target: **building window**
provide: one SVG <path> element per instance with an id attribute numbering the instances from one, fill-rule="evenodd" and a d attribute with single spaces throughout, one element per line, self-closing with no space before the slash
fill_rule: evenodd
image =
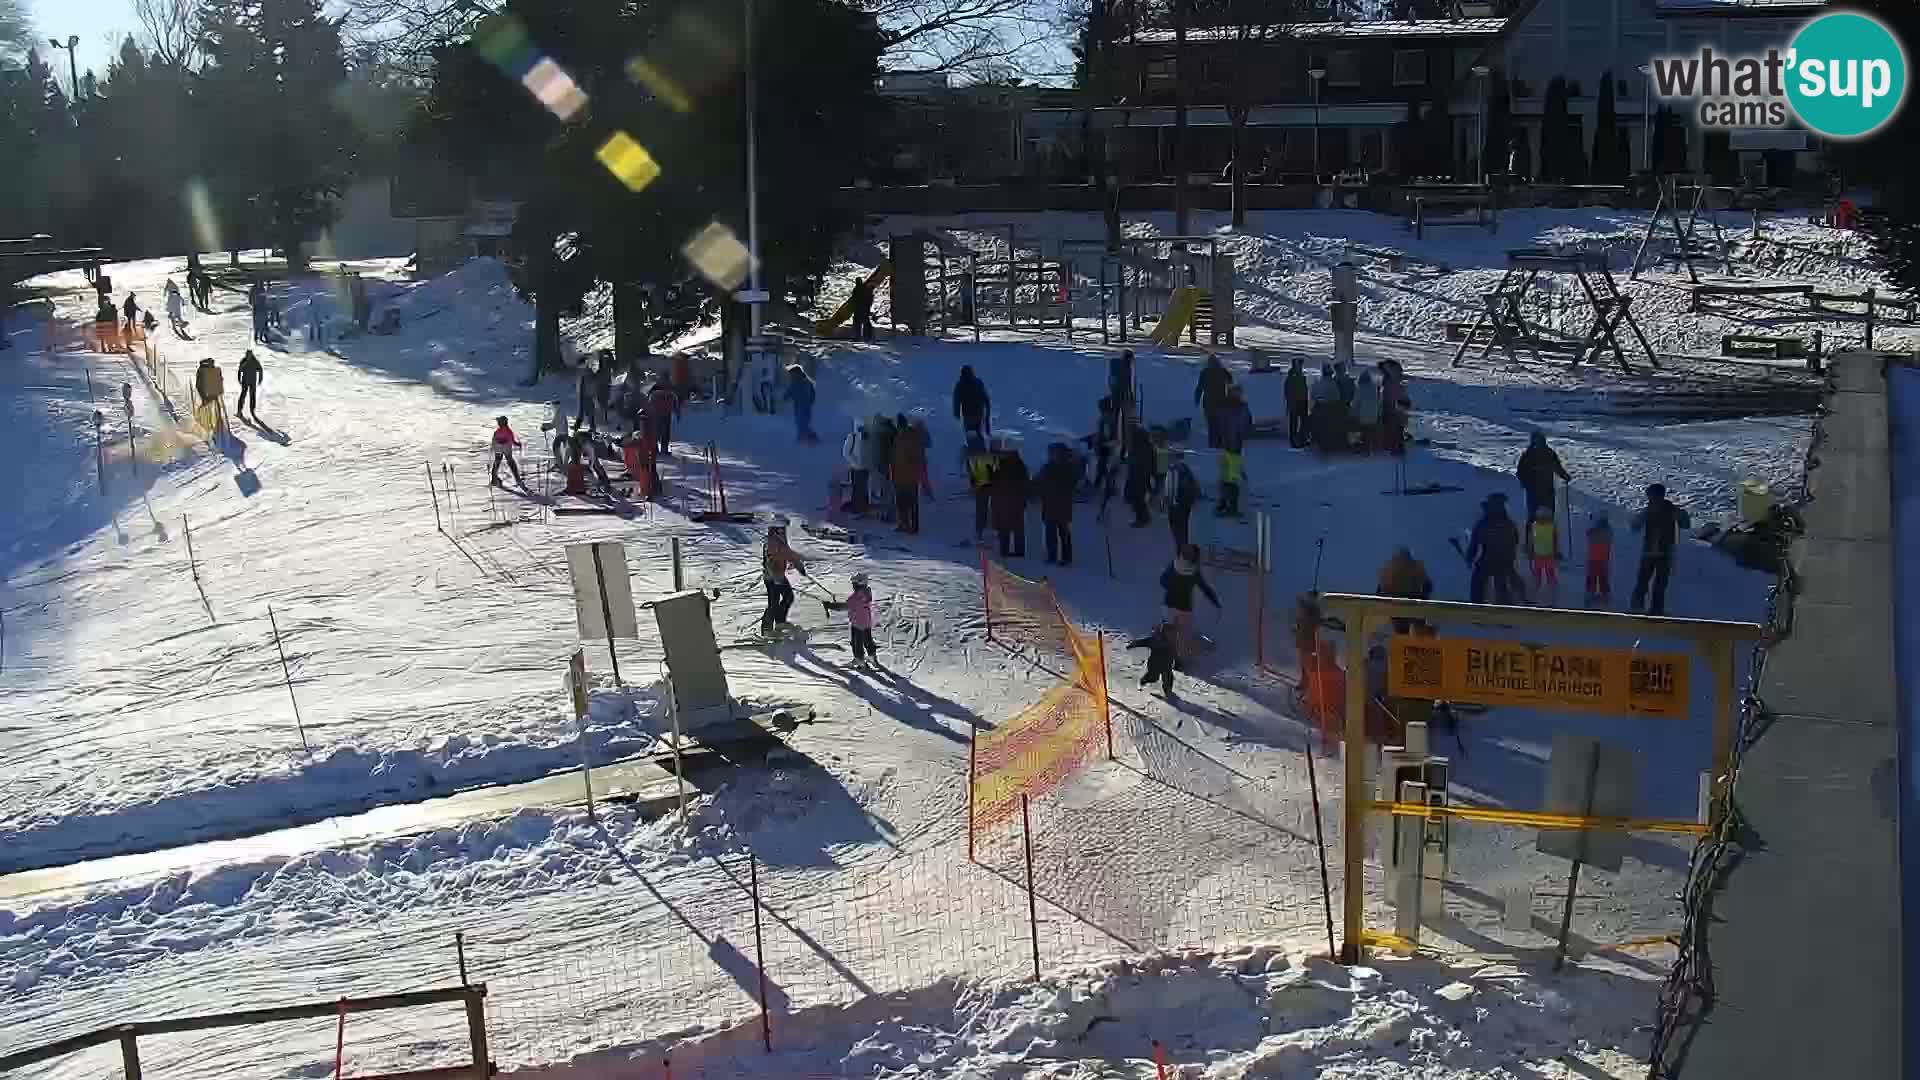
<path id="1" fill-rule="evenodd" d="M 1428 81 L 1428 54 L 1423 50 L 1395 50 L 1393 57 L 1393 81 L 1396 86 L 1417 85 L 1425 85 Z"/>
<path id="2" fill-rule="evenodd" d="M 1327 81 L 1330 86 L 1355 87 L 1362 85 L 1358 53 L 1353 50 L 1335 50 L 1329 55 L 1327 65 Z"/>
<path id="3" fill-rule="evenodd" d="M 1146 62 L 1145 69 L 1146 82 L 1151 87 L 1171 86 L 1174 81 L 1176 68 L 1173 59 L 1151 59 Z"/>

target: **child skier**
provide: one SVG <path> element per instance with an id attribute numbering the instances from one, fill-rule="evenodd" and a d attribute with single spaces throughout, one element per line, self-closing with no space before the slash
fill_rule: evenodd
<path id="1" fill-rule="evenodd" d="M 1165 695 L 1171 697 L 1173 693 L 1173 677 L 1177 661 L 1176 630 L 1171 621 L 1161 621 L 1148 636 L 1130 642 L 1127 647 L 1131 649 L 1145 648 L 1149 650 L 1147 667 L 1138 685 L 1145 687 L 1158 680 Z"/>
<path id="2" fill-rule="evenodd" d="M 1556 530 L 1552 508 L 1544 505 L 1535 508 L 1534 519 L 1530 524 L 1528 532 L 1532 577 L 1535 593 L 1550 601 L 1557 593 Z M 1546 593 L 1542 591 L 1543 581 L 1547 589 Z"/>
<path id="3" fill-rule="evenodd" d="M 974 540 L 976 544 L 983 543 L 989 521 L 990 501 L 990 488 L 997 456 L 987 447 L 979 434 L 970 434 L 968 438 L 968 449 L 965 461 L 967 476 L 974 503 Z"/>
<path id="4" fill-rule="evenodd" d="M 878 666 L 877 653 L 872 633 L 873 625 L 872 598 L 867 574 L 863 572 L 852 575 L 852 589 L 845 601 L 822 601 L 827 611 L 846 610 L 848 614 L 854 665 L 862 670 Z"/>
<path id="5" fill-rule="evenodd" d="M 794 599 L 794 590 L 787 578 L 788 570 L 792 569 L 806 575 L 805 563 L 790 546 L 787 537 L 787 525 L 785 519 L 776 519 L 768 528 L 763 550 L 763 574 L 768 603 L 760 624 L 761 636 L 770 637 L 789 628 L 787 616 Z"/>
<path id="6" fill-rule="evenodd" d="M 1238 449 L 1222 449 L 1220 453 L 1218 474 L 1220 491 L 1215 511 L 1217 517 L 1241 516 L 1239 503 L 1242 474 L 1242 455 Z"/>
<path id="7" fill-rule="evenodd" d="M 1605 514 L 1600 514 L 1586 532 L 1587 547 L 1585 591 L 1585 599 L 1588 606 L 1611 603 L 1610 566 L 1613 536 L 1610 524 Z"/>
<path id="8" fill-rule="evenodd" d="M 516 462 L 513 451 L 523 445 L 510 427 L 509 419 L 505 415 L 496 417 L 496 428 L 493 433 L 491 442 L 492 458 L 490 481 L 491 486 L 501 486 L 499 468 L 503 461 L 508 465 L 517 485 L 525 486 Z"/>

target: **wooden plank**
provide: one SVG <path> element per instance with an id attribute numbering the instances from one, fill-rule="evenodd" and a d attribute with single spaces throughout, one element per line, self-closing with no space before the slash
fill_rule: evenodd
<path id="1" fill-rule="evenodd" d="M 140 1036 L 179 1033 L 305 1019 L 337 1017 L 343 1010 L 349 1013 L 382 1011 L 464 1001 L 486 996 L 486 984 L 472 985 L 361 998 L 349 998 L 304 1005 L 286 1006 L 135 1023 L 106 1033 L 109 1038 L 117 1038 L 123 1029 Z"/>
<path id="2" fill-rule="evenodd" d="M 1344 866 L 1342 963 L 1357 964 L 1363 961 L 1365 894 L 1364 886 L 1367 819 L 1373 793 L 1366 790 L 1365 757 L 1370 751 L 1365 739 L 1365 716 L 1367 696 L 1365 653 L 1369 616 L 1358 610 L 1347 622 L 1346 664 L 1348 675 L 1346 686 L 1344 752 L 1344 807 L 1343 856 Z"/>
<path id="3" fill-rule="evenodd" d="M 1452 601 L 1398 599 L 1369 594 L 1327 593 L 1321 599 L 1325 607 L 1357 614 L 1428 620 L 1441 623 L 1555 625 L 1633 637 L 1666 636 L 1707 641 L 1751 641 L 1760 639 L 1764 628 L 1754 623 L 1631 614 L 1621 612 L 1480 604 Z"/>
<path id="4" fill-rule="evenodd" d="M 122 1034 L 119 1028 L 100 1030 L 70 1037 L 38 1047 L 16 1052 L 0 1057 L 0 1073 L 4 1073 L 120 1039 Z"/>

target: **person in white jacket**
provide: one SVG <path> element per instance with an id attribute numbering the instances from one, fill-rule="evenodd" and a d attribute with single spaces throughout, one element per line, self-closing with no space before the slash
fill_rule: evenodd
<path id="1" fill-rule="evenodd" d="M 1363 371 L 1358 378 L 1351 408 L 1352 419 L 1361 436 L 1361 450 L 1369 453 L 1377 444 L 1377 435 L 1381 412 L 1381 399 L 1378 387 L 1370 371 Z"/>
<path id="2" fill-rule="evenodd" d="M 164 302 L 171 328 L 177 337 L 186 338 L 184 315 L 184 300 L 175 282 L 170 278 L 165 282 Z"/>
<path id="3" fill-rule="evenodd" d="M 843 442 L 842 455 L 849 472 L 849 500 L 845 506 L 846 510 L 857 515 L 863 515 L 868 512 L 869 473 L 868 468 L 869 451 L 868 447 L 869 435 L 864 424 L 856 420 L 852 430 Z"/>

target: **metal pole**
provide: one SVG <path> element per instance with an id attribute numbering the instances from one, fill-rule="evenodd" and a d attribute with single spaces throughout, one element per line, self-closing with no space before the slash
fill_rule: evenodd
<path id="1" fill-rule="evenodd" d="M 744 0 L 744 74 L 746 87 L 748 247 L 750 252 L 749 288 L 756 297 L 762 288 L 757 180 L 757 139 L 755 93 L 756 88 L 754 39 L 755 0 Z M 750 333 L 756 337 L 761 333 L 762 305 L 756 298 L 750 304 Z"/>
<path id="2" fill-rule="evenodd" d="M 1034 976 L 1035 982 L 1041 979 L 1040 955 L 1037 922 L 1037 903 L 1035 897 L 1031 828 L 1028 795 L 1022 794 L 1021 799 L 1026 875 L 1026 881 L 1029 903 L 1030 930 Z"/>
<path id="3" fill-rule="evenodd" d="M 304 728 L 291 682 L 290 672 L 281 639 L 277 629 L 277 622 L 270 604 L 268 610 L 277 650 L 283 669 L 283 676 L 293 707 L 297 726 L 304 749 L 311 757 L 311 750 L 304 732 Z"/>
<path id="4" fill-rule="evenodd" d="M 473 988 L 466 1002 L 470 1041 L 473 1049 L 476 1080 L 490 1080 L 493 1074 L 486 1032 L 484 1006 L 485 984 Z"/>
<path id="5" fill-rule="evenodd" d="M 611 665 L 617 688 L 623 688 L 618 665 L 610 603 L 606 593 L 604 573 L 599 545 L 595 544 L 591 549 L 593 556 L 597 587 L 601 604 L 606 631 Z"/>
<path id="6" fill-rule="evenodd" d="M 754 934 L 763 1044 L 767 1053 L 772 1053 L 765 960 L 764 953 L 760 894 L 758 889 L 757 856 L 750 848 L 750 886 L 754 916 Z"/>
<path id="7" fill-rule="evenodd" d="M 441 519 L 440 507 L 437 495 L 437 489 L 434 479 L 432 466 L 428 463 L 426 469 L 436 517 L 436 531 L 445 532 Z"/>
<path id="8" fill-rule="evenodd" d="M 1560 970 L 1564 965 L 1573 909 L 1582 859 L 1576 856 L 1572 861 L 1553 970 Z M 1600 745 L 1595 743 L 1588 763 L 1584 817 L 1592 817 L 1595 806 L 1600 756 Z M 1583 856 L 1586 848 L 1586 835 L 1583 829 L 1580 850 Z"/>
<path id="9" fill-rule="evenodd" d="M 968 793 L 968 858 L 970 862 L 975 861 L 975 841 L 976 837 L 975 814 L 975 784 L 977 764 L 977 746 L 978 726 L 973 724 L 970 728 L 969 749 Z"/>
<path id="10" fill-rule="evenodd" d="M 466 961 L 464 950 L 464 931 L 456 931 L 455 937 L 456 955 L 459 975 L 462 986 L 470 985 L 468 977 Z"/>
<path id="11" fill-rule="evenodd" d="M 122 1055 L 124 1080 L 141 1080 L 142 1070 L 137 1045 L 137 1037 L 133 1029 L 126 1028 L 121 1031 L 119 1038 Z"/>
<path id="12" fill-rule="evenodd" d="M 686 821 L 686 787 L 681 750 L 681 727 L 676 695 L 670 677 L 667 681 L 667 701 L 672 724 L 674 768 L 677 782 L 677 797 L 680 822 L 684 828 Z"/>
<path id="13" fill-rule="evenodd" d="M 671 540 L 672 572 L 673 589 L 677 592 L 684 590 L 681 542 L 680 538 L 676 537 Z"/>

